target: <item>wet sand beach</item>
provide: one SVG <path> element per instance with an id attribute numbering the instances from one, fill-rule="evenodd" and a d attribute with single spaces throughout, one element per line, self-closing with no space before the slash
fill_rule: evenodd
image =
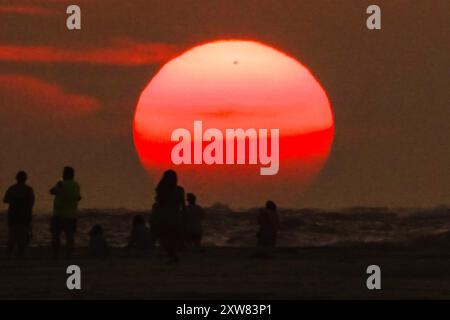
<path id="1" fill-rule="evenodd" d="M 306 248 L 286 247 L 276 248 L 271 255 L 261 255 L 254 247 L 207 247 L 201 252 L 184 251 L 181 255 L 181 264 L 174 266 L 166 265 L 164 256 L 158 250 L 144 257 L 130 257 L 124 249 L 117 248 L 112 250 L 110 258 L 102 260 L 88 258 L 86 249 L 78 249 L 71 261 L 50 259 L 50 247 L 39 247 L 30 249 L 26 258 L 21 261 L 0 259 L 0 299 L 24 298 L 29 299 L 180 299 L 385 299 L 410 298 L 441 299 L 450 298 L 450 251 L 445 247 L 424 246 L 420 247 L 385 246 L 372 246 Z M 82 290 L 69 291 L 66 287 L 66 267 L 71 264 L 80 265 L 82 272 Z M 382 273 L 382 290 L 369 291 L 366 287 L 366 267 L 372 264 L 380 265 Z"/>

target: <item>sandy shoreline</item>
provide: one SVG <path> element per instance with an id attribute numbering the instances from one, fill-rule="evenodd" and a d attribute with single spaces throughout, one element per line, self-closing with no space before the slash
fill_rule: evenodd
<path id="1" fill-rule="evenodd" d="M 167 266 L 162 255 L 156 252 L 144 258 L 129 257 L 123 249 L 113 249 L 112 256 L 104 261 L 86 258 L 86 249 L 78 249 L 72 261 L 48 259 L 50 252 L 49 248 L 31 248 L 23 261 L 0 259 L 0 299 L 24 298 L 29 299 L 45 299 L 49 298 L 66 299 L 76 298 L 85 299 L 223 299 L 364 299 L 431 298 L 444 299 L 450 297 L 450 251 L 445 248 L 374 247 L 370 248 L 277 248 L 270 257 L 259 257 L 253 247 L 206 247 L 203 252 L 183 252 L 181 264 L 177 266 Z M 82 291 L 70 291 L 66 289 L 66 267 L 70 264 L 78 264 L 82 270 Z M 366 287 L 366 267 L 371 264 L 379 264 L 382 270 L 382 291 L 369 291 Z"/>

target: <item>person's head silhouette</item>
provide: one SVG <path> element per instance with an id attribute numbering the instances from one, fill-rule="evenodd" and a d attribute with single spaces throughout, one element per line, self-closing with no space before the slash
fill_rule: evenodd
<path id="1" fill-rule="evenodd" d="M 73 180 L 75 176 L 75 171 L 72 167 L 68 166 L 65 166 L 63 172 L 63 180 L 65 181 L 69 180 Z"/>
<path id="2" fill-rule="evenodd" d="M 267 209 L 273 211 L 277 211 L 277 207 L 275 203 L 274 202 L 269 200 L 270 201 L 267 201 L 265 206 L 266 208 Z"/>
<path id="3" fill-rule="evenodd" d="M 28 177 L 26 172 L 24 171 L 19 171 L 16 175 L 16 181 L 20 184 L 25 184 L 25 181 L 26 183 Z"/>
<path id="4" fill-rule="evenodd" d="M 188 203 L 192 205 L 196 204 L 196 197 L 193 193 L 189 193 L 186 195 L 187 201 Z"/>
<path id="5" fill-rule="evenodd" d="M 91 237 L 98 236 L 103 236 L 104 232 L 102 226 L 98 224 L 96 225 L 94 225 L 90 231 L 89 234 Z"/>
<path id="6" fill-rule="evenodd" d="M 163 173 L 163 176 L 161 180 L 161 183 L 163 183 L 167 186 L 176 186 L 178 181 L 176 172 L 173 170 L 168 170 Z"/>
<path id="7" fill-rule="evenodd" d="M 168 170 L 164 172 L 162 177 L 155 190 L 156 192 L 156 198 L 158 203 L 166 202 L 173 190 L 175 190 L 178 181 L 176 172 L 173 170 Z"/>

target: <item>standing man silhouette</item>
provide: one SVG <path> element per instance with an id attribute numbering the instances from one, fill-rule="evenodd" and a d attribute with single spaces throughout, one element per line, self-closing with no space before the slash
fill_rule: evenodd
<path id="1" fill-rule="evenodd" d="M 33 190 L 30 186 L 26 185 L 27 173 L 23 171 L 19 171 L 16 176 L 17 183 L 8 188 L 5 194 L 3 201 L 4 203 L 9 204 L 8 213 L 8 234 L 7 253 L 9 259 L 12 255 L 13 251 L 17 245 L 18 251 L 18 256 L 22 257 L 26 247 L 29 242 L 31 234 L 31 229 L 32 211 L 35 199 Z"/>
<path id="2" fill-rule="evenodd" d="M 193 246 L 195 248 L 199 248 L 201 243 L 202 237 L 202 221 L 205 215 L 203 208 L 196 203 L 196 196 L 191 193 L 186 194 L 188 204 L 185 210 L 185 231 L 184 235 L 185 237 L 185 241 L 189 246 Z"/>
<path id="3" fill-rule="evenodd" d="M 71 167 L 65 167 L 63 171 L 63 180 L 58 182 L 49 192 L 54 196 L 53 215 L 50 226 L 52 237 L 52 243 L 54 258 L 59 258 L 60 242 L 60 236 L 64 231 L 66 238 L 66 258 L 71 258 L 72 253 L 74 246 L 74 238 L 77 227 L 77 219 L 78 203 L 81 199 L 79 184 L 74 180 L 75 176 L 75 170 Z"/>
<path id="4" fill-rule="evenodd" d="M 257 234 L 258 246 L 263 247 L 274 247 L 276 246 L 278 230 L 279 226 L 279 217 L 277 212 L 277 208 L 276 204 L 272 201 L 267 201 L 265 208 L 260 211 L 258 218 L 259 229 Z"/>

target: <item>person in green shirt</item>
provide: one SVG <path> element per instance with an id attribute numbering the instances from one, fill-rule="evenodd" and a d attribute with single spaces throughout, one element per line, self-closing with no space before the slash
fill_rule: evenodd
<path id="1" fill-rule="evenodd" d="M 49 192 L 54 196 L 53 215 L 51 222 L 52 246 L 55 259 L 59 257 L 60 243 L 61 234 L 64 232 L 66 237 L 66 258 L 70 258 L 74 247 L 74 238 L 77 227 L 77 218 L 78 204 L 81 199 L 80 190 L 80 185 L 74 180 L 75 176 L 75 170 L 71 167 L 65 167 L 63 171 L 63 179 L 56 184 Z"/>

